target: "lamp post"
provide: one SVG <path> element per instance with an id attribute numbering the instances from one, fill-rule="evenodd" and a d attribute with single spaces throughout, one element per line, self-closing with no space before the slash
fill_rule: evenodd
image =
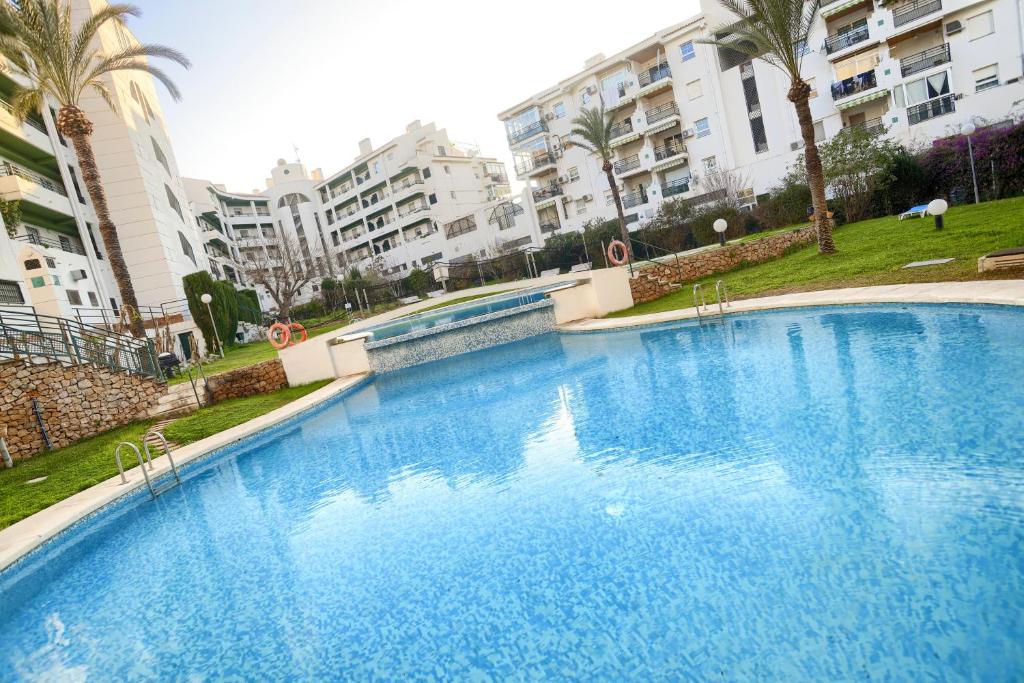
<path id="1" fill-rule="evenodd" d="M 935 226 L 936 230 L 942 230 L 943 226 L 943 214 L 947 211 L 948 205 L 946 201 L 942 199 L 934 199 L 928 204 L 927 213 L 935 217 Z"/>
<path id="2" fill-rule="evenodd" d="M 224 353 L 223 348 L 216 325 L 216 322 L 212 313 L 211 305 L 212 297 L 208 292 L 201 295 L 201 301 L 206 305 L 211 322 L 213 328 L 218 350 L 221 358 L 224 359 Z"/>
<path id="3" fill-rule="evenodd" d="M 714 221 L 713 226 L 714 231 L 718 233 L 719 236 L 720 246 L 725 246 L 726 242 L 725 237 L 725 233 L 728 227 L 727 222 L 725 219 L 720 218 Z"/>
<path id="4" fill-rule="evenodd" d="M 973 156 L 973 147 L 971 137 L 977 130 L 973 122 L 969 122 L 963 126 L 961 132 L 967 137 L 972 178 L 975 204 L 979 204 L 979 196 L 974 157 Z"/>

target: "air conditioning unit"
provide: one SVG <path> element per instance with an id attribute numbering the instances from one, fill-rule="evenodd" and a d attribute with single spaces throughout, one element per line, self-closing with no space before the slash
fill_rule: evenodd
<path id="1" fill-rule="evenodd" d="M 547 112 L 549 113 L 546 113 L 544 118 L 549 121 L 555 119 L 555 114 L 551 112 Z"/>
<path id="2" fill-rule="evenodd" d="M 795 151 L 801 149 L 804 145 L 805 144 L 801 141 L 795 141 L 790 144 L 791 151 Z"/>
<path id="3" fill-rule="evenodd" d="M 593 200 L 593 196 L 590 194 L 586 194 L 581 197 L 581 199 L 585 202 L 589 202 Z"/>
<path id="4" fill-rule="evenodd" d="M 71 276 L 72 280 L 77 281 L 87 279 L 87 272 L 83 269 L 79 269 L 71 271 Z"/>
<path id="5" fill-rule="evenodd" d="M 572 202 L 572 197 L 567 195 L 562 197 L 562 200 L 563 204 L 568 204 Z"/>
<path id="6" fill-rule="evenodd" d="M 569 182 L 569 180 L 567 176 L 558 176 L 556 182 L 560 184 L 565 184 Z"/>
<path id="7" fill-rule="evenodd" d="M 963 30 L 963 24 L 958 20 L 953 20 L 945 25 L 945 32 L 947 36 L 957 34 Z"/>
<path id="8" fill-rule="evenodd" d="M 691 128 L 687 128 L 682 131 L 682 135 L 683 139 L 692 138 L 695 134 L 695 130 Z"/>
<path id="9" fill-rule="evenodd" d="M 595 87 L 593 86 L 587 86 L 585 90 L 585 92 L 589 95 L 594 95 L 597 91 Z"/>

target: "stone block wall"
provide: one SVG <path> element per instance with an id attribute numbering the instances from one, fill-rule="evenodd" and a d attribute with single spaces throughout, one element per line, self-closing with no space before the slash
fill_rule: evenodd
<path id="1" fill-rule="evenodd" d="M 54 447 L 61 448 L 82 439 L 128 423 L 145 415 L 166 391 L 166 386 L 154 380 L 86 365 L 66 366 L 59 363 L 27 364 L 21 361 L 0 362 L 0 423 L 8 428 L 7 442 L 13 458 L 26 458 L 43 451 L 46 447 L 32 407 L 32 399 L 37 398 L 47 432 Z"/>
<path id="2" fill-rule="evenodd" d="M 278 358 L 254 365 L 215 375 L 209 377 L 207 390 L 213 403 L 228 399 L 270 393 L 289 386 L 282 362 Z"/>

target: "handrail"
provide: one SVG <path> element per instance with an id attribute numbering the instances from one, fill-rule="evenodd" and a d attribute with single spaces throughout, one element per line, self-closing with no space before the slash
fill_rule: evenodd
<path id="1" fill-rule="evenodd" d="M 673 101 L 667 103 L 651 109 L 646 112 L 646 120 L 649 125 L 679 113 L 678 105 Z"/>
<path id="2" fill-rule="evenodd" d="M 167 441 L 162 432 L 155 430 L 150 430 L 143 436 L 143 444 L 146 455 L 152 467 L 152 458 L 149 451 L 149 444 L 148 439 L 151 434 L 158 437 L 162 444 L 164 450 L 164 454 L 167 458 L 173 475 L 179 485 L 181 481 L 175 464 Z"/>
<path id="3" fill-rule="evenodd" d="M 42 122 L 30 117 L 25 117 L 23 121 L 26 124 L 45 134 L 47 133 L 45 126 Z M 6 111 L 13 116 L 15 115 L 13 107 L 6 99 L 0 97 L 0 108 Z"/>
<path id="4" fill-rule="evenodd" d="M 660 256 L 673 256 L 675 263 L 674 267 L 679 278 L 683 277 L 678 254 L 662 247 L 644 242 L 631 235 L 630 240 L 631 245 L 641 245 L 644 249 L 644 256 L 638 256 L 638 250 L 633 246 L 632 251 L 634 259 L 636 259 L 658 265 L 666 266 L 665 262 L 656 260 Z M 655 251 L 654 258 L 651 258 L 651 250 Z"/>
<path id="5" fill-rule="evenodd" d="M 638 168 L 640 165 L 640 158 L 638 153 L 619 160 L 613 163 L 613 170 L 616 175 Z"/>
<path id="6" fill-rule="evenodd" d="M 622 121 L 616 123 L 611 126 L 609 130 L 609 138 L 610 140 L 635 132 L 631 118 L 627 118 Z"/>
<path id="7" fill-rule="evenodd" d="M 700 304 L 706 308 L 706 303 L 704 299 L 703 288 L 702 283 L 695 283 L 693 286 L 693 299 L 699 322 L 702 321 L 701 309 L 697 302 L 697 295 L 700 294 Z"/>
<path id="8" fill-rule="evenodd" d="M 71 236 L 67 236 L 68 242 L 67 246 L 60 242 L 44 238 L 43 237 L 30 233 L 23 235 L 17 235 L 11 239 L 14 241 L 23 241 L 38 246 L 58 249 L 65 252 L 82 256 L 86 255 L 84 247 L 72 240 Z"/>
<path id="9" fill-rule="evenodd" d="M 3 161 L 0 165 L 0 176 L 15 176 L 36 184 L 48 190 L 66 197 L 68 196 L 66 188 L 58 181 L 27 169 L 23 167 L 8 161 Z"/>
<path id="10" fill-rule="evenodd" d="M 727 308 L 731 307 L 731 304 L 726 283 L 722 280 L 718 280 L 715 286 L 718 303 L 721 315 L 725 315 L 722 304 L 722 295 L 724 292 L 725 298 L 725 307 Z"/>
<path id="11" fill-rule="evenodd" d="M 948 42 L 944 44 L 918 52 L 900 59 L 901 76 L 905 77 L 948 62 L 950 61 L 950 50 Z"/>
<path id="12" fill-rule="evenodd" d="M 136 455 L 147 486 L 151 494 L 155 499 L 155 495 L 149 475 L 145 467 L 142 454 L 137 446 L 133 443 L 127 441 L 119 443 L 115 450 L 115 458 L 120 474 L 122 484 L 126 484 L 129 482 L 126 477 L 121 459 L 121 451 L 123 447 L 127 446 L 133 450 Z M 150 471 L 153 469 L 152 461 L 150 457 L 149 462 Z"/>
<path id="13" fill-rule="evenodd" d="M 854 29 L 826 37 L 825 48 L 827 55 L 839 51 L 866 40 L 869 38 L 869 30 L 866 24 Z"/>
<path id="14" fill-rule="evenodd" d="M 914 1 L 900 7 L 893 11 L 893 23 L 894 27 L 899 27 L 904 25 L 938 10 L 942 7 L 941 0 L 914 0 Z"/>
<path id="15" fill-rule="evenodd" d="M 671 70 L 667 61 L 663 61 L 655 65 L 640 73 L 638 77 L 638 86 L 642 88 L 664 79 L 671 77 Z"/>

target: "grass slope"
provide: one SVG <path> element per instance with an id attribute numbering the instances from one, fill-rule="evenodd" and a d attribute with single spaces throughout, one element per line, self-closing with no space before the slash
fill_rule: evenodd
<path id="1" fill-rule="evenodd" d="M 1022 277 L 1021 271 L 977 272 L 977 258 L 991 251 L 1024 245 L 1024 197 L 951 208 L 945 216 L 945 229 L 936 232 L 932 218 L 899 220 L 895 217 L 872 219 L 840 227 L 834 232 L 838 253 L 830 256 L 819 255 L 816 245 L 807 246 L 775 260 L 739 268 L 698 280 L 711 290 L 718 279 L 724 280 L 732 297 L 738 299 L 794 292 L 849 287 L 919 282 L 955 281 Z M 610 315 L 620 317 L 692 307 L 692 282 L 681 289 L 663 298 Z M 907 263 L 949 257 L 956 259 L 944 265 L 902 269 Z"/>

